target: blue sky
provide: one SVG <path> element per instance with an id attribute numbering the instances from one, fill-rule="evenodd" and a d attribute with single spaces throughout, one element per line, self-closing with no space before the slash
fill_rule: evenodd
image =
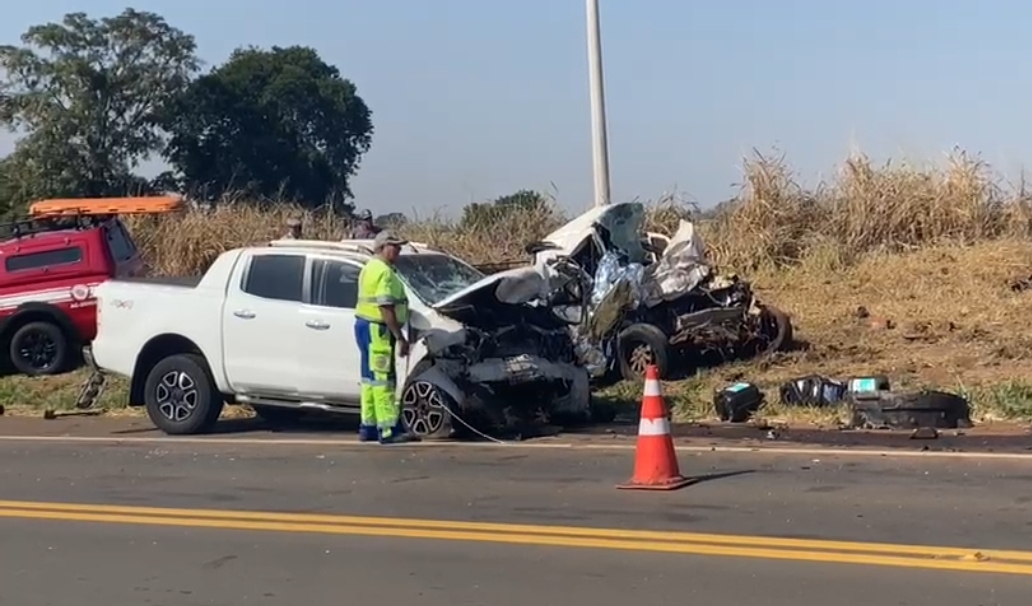
<path id="1" fill-rule="evenodd" d="M 984 0 L 835 2 L 827 0 L 600 0 L 613 200 L 652 199 L 670 191 L 705 206 L 730 198 L 740 177 L 741 159 L 753 149 L 782 151 L 809 183 L 832 171 L 856 147 L 879 159 L 906 157 L 921 162 L 939 162 L 954 145 L 976 152 L 1002 172 L 1015 176 L 1032 156 L 1032 112 L 1030 79 L 1032 3 Z M 382 212 L 456 213 L 463 205 L 530 187 L 550 191 L 569 211 L 587 207 L 592 201 L 591 157 L 584 0 L 137 0 L 132 7 L 161 13 L 174 25 L 196 36 L 201 57 L 210 65 L 222 62 L 236 46 L 309 44 L 353 81 L 373 111 L 376 134 L 353 185 L 358 205 Z M 126 4 L 107 0 L 12 2 L 0 23 L 0 40 L 12 44 L 26 27 L 81 9 L 96 17 L 120 12 Z M 0 154 L 12 149 L 12 136 L 0 133 Z"/>

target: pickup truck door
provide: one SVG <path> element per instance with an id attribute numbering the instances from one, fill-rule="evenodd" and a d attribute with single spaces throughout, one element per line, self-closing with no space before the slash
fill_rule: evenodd
<path id="1" fill-rule="evenodd" d="M 354 334 L 355 311 L 358 289 L 358 278 L 362 267 L 360 263 L 327 258 L 314 258 L 311 267 L 311 300 L 301 307 L 299 350 L 299 390 L 306 399 L 342 404 L 355 404 L 359 402 L 361 377 L 360 356 Z"/>
<path id="2" fill-rule="evenodd" d="M 228 285 L 223 314 L 223 344 L 224 366 L 229 384 L 236 393 L 296 399 L 298 388 L 298 342 L 303 329 L 300 320 L 300 308 L 307 297 L 308 287 L 307 258 L 304 254 L 261 251 L 244 259 Z"/>

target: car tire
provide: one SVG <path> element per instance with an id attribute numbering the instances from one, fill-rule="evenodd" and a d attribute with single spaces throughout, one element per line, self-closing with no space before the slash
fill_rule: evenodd
<path id="1" fill-rule="evenodd" d="M 767 347 L 760 351 L 761 355 L 770 355 L 776 352 L 788 350 L 792 345 L 794 337 L 792 324 L 788 315 L 778 308 L 767 305 L 761 305 L 762 323 L 767 341 Z"/>
<path id="2" fill-rule="evenodd" d="M 277 426 L 293 425 L 299 422 L 305 414 L 306 411 L 298 409 L 277 406 L 257 405 L 250 405 L 256 416 L 266 423 Z"/>
<path id="3" fill-rule="evenodd" d="M 452 438 L 456 435 L 452 411 L 456 410 L 458 405 L 449 394 L 429 381 L 414 379 L 407 382 L 403 390 L 401 400 L 401 414 L 408 431 L 423 440 L 439 440 Z M 418 377 L 418 371 L 411 374 Z"/>
<path id="4" fill-rule="evenodd" d="M 51 322 L 44 321 L 28 322 L 13 333 L 9 347 L 9 356 L 12 364 L 17 372 L 30 376 L 46 376 L 58 374 L 66 370 L 69 364 L 71 347 L 69 341 L 61 327 Z"/>
<path id="5" fill-rule="evenodd" d="M 170 435 L 187 435 L 207 432 L 216 423 L 226 402 L 214 382 L 207 364 L 202 356 L 194 354 L 177 354 L 159 361 L 149 372 L 145 384 L 144 403 L 149 417 L 156 427 Z"/>
<path id="6" fill-rule="evenodd" d="M 667 378 L 670 370 L 670 352 L 668 344 L 669 338 L 657 327 L 650 324 L 638 323 L 627 327 L 618 336 L 617 348 L 621 375 L 627 381 L 641 381 L 644 377 L 646 367 L 651 364 L 656 366 L 661 379 Z"/>

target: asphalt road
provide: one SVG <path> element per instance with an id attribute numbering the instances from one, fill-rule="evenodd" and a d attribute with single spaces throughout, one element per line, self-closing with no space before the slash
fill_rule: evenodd
<path id="1" fill-rule="evenodd" d="M 972 452 L 1032 455 L 1032 426 L 1013 424 L 990 424 L 966 430 L 943 430 L 933 439 L 915 439 L 910 431 L 842 430 L 756 427 L 749 424 L 703 424 L 679 423 L 672 426 L 673 439 L 678 445 L 691 447 L 776 448 L 815 448 L 819 449 L 862 448 L 908 452 Z M 49 421 L 34 417 L 9 417 L 0 418 L 0 436 L 55 436 L 68 435 L 83 438 L 110 438 L 151 439 L 165 436 L 144 417 L 71 416 Z M 275 427 L 256 419 L 238 418 L 221 420 L 213 434 L 190 439 L 243 440 L 261 439 L 338 441 L 355 439 L 357 431 L 356 418 L 349 416 L 313 416 L 305 422 L 289 427 Z M 632 447 L 636 438 L 637 419 L 561 432 L 557 435 L 534 436 L 532 441 L 544 444 L 559 442 L 605 442 Z"/>
<path id="2" fill-rule="evenodd" d="M 0 603 L 19 605 L 338 605 L 352 603 L 503 606 L 530 604 L 670 604 L 678 601 L 715 606 L 824 606 L 828 603 L 959 606 L 1027 603 L 1032 584 L 1032 470 L 1021 460 L 819 457 L 782 454 L 681 453 L 682 471 L 703 481 L 675 493 L 618 492 L 613 485 L 627 479 L 633 462 L 628 451 L 527 449 L 522 447 L 350 448 L 323 445 L 169 442 L 0 442 Z"/>

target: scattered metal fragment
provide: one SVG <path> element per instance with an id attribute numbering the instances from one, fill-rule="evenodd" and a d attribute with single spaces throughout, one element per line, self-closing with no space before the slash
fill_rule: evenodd
<path id="1" fill-rule="evenodd" d="M 918 439 L 922 440 L 931 439 L 937 439 L 939 435 L 938 431 L 932 427 L 921 427 L 914 430 L 910 435 L 910 439 Z"/>
<path id="2" fill-rule="evenodd" d="M 105 410 L 103 409 L 82 409 L 62 411 L 57 411 L 53 409 L 46 409 L 42 417 L 47 420 L 54 420 L 60 418 L 75 416 L 98 416 L 104 414 Z"/>

